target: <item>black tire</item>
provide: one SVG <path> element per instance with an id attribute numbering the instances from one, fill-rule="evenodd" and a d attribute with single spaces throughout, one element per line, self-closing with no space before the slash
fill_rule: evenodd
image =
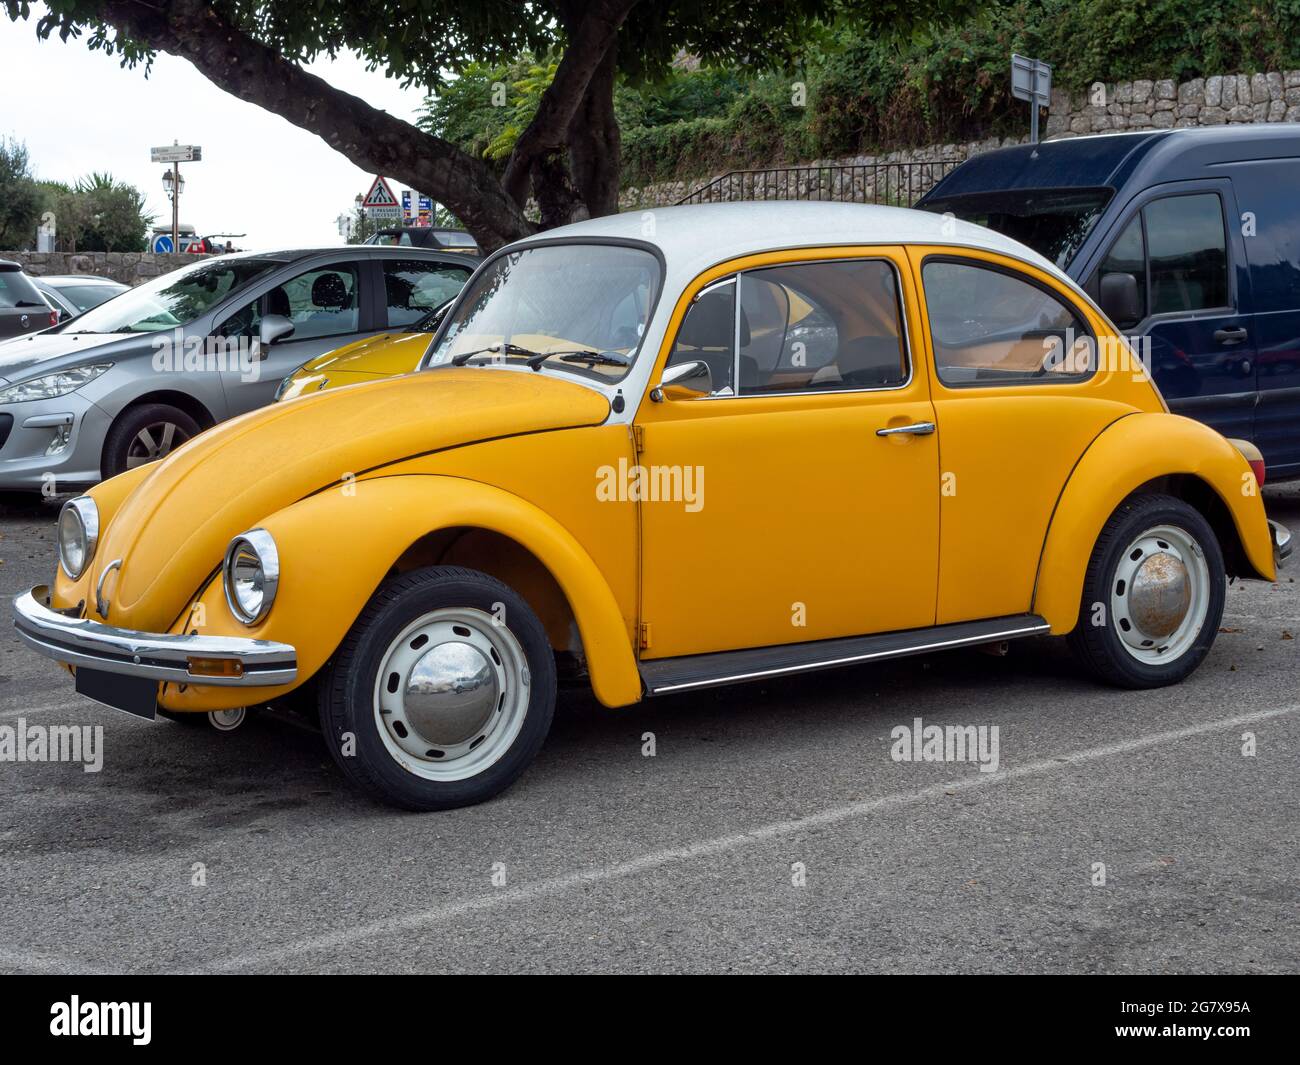
<path id="1" fill-rule="evenodd" d="M 132 453 L 143 450 L 136 441 L 140 433 L 152 427 L 169 425 L 173 427 L 173 444 L 167 451 L 157 455 L 158 460 L 181 444 L 197 435 L 202 430 L 193 417 L 178 408 L 159 403 L 147 403 L 129 408 L 120 415 L 111 427 L 105 441 L 102 463 L 104 478 L 112 477 L 140 463 L 133 460 L 141 456 Z"/>
<path id="2" fill-rule="evenodd" d="M 1096 542 L 1086 572 L 1078 622 L 1068 641 L 1079 662 L 1103 681 L 1125 688 L 1148 689 L 1177 683 L 1194 671 L 1210 650 L 1217 635 L 1224 607 L 1226 579 L 1222 550 L 1215 533 L 1204 517 L 1190 505 L 1170 495 L 1152 493 L 1131 496 L 1111 515 Z M 1186 636 L 1162 635 L 1146 642 L 1155 644 L 1149 654 L 1158 655 L 1161 639 L 1169 639 L 1176 656 L 1164 661 L 1139 660 L 1121 633 L 1121 626 L 1135 641 L 1148 636 L 1139 627 L 1134 635 L 1134 623 L 1114 607 L 1114 595 L 1123 596 L 1120 568 L 1128 559 L 1142 556 L 1127 554 L 1143 533 L 1161 526 L 1181 531 L 1198 547 L 1205 565 L 1205 614 L 1199 625 L 1195 624 L 1196 603 L 1194 590 Z M 1189 572 L 1189 587 L 1194 589 L 1198 579 Z M 1172 644 L 1180 638 L 1184 645 L 1179 651 Z"/>
<path id="3" fill-rule="evenodd" d="M 524 600 L 506 584 L 478 571 L 456 567 L 434 566 L 386 580 L 367 605 L 323 671 L 319 688 L 321 730 L 332 756 L 352 783 L 385 802 L 409 810 L 431 811 L 471 805 L 492 798 L 514 782 L 538 753 L 549 731 L 554 711 L 556 691 L 555 658 L 542 624 Z M 429 779 L 404 765 L 390 747 L 398 741 L 383 733 L 375 712 L 379 672 L 404 633 L 434 611 L 462 609 L 494 616 L 503 604 L 505 622 L 499 627 L 511 637 L 527 664 L 511 700 L 517 700 L 516 734 L 494 762 L 473 775 L 459 780 Z M 419 767 L 421 761 L 407 757 L 410 764 Z"/>

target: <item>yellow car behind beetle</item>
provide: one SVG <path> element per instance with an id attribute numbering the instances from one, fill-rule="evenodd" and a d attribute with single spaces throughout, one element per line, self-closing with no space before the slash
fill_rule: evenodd
<path id="1" fill-rule="evenodd" d="M 557 662 L 586 671 L 597 699 L 613 708 L 665 693 L 1049 633 L 1063 636 L 1099 678 L 1136 689 L 1185 678 L 1210 651 L 1225 603 L 1225 575 L 1271 580 L 1291 536 L 1268 522 L 1247 459 L 1207 426 L 1170 414 L 1148 376 L 1089 298 L 1044 258 L 993 232 L 925 213 L 840 203 L 693 206 L 593 220 L 526 239 L 490 256 L 449 310 L 425 372 L 282 402 L 216 426 L 159 463 L 132 470 L 67 503 L 60 517 L 56 579 L 16 600 L 17 631 L 35 650 L 75 669 L 77 691 L 140 716 L 238 712 L 311 686 L 327 744 L 348 778 L 402 807 L 431 810 L 484 800 L 511 784 L 543 745 L 555 707 Z"/>
<path id="2" fill-rule="evenodd" d="M 332 387 L 339 387 L 408 373 L 416 369 L 432 338 L 432 331 L 416 331 L 408 333 L 386 333 L 361 339 L 310 360 L 282 381 L 275 395 L 276 401 L 285 401 Z M 436 322 L 420 323 L 419 329 L 436 329 Z"/>

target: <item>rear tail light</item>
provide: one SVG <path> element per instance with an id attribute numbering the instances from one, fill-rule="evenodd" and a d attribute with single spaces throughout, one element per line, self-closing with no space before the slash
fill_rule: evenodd
<path id="1" fill-rule="evenodd" d="M 1262 487 L 1265 482 L 1266 469 L 1264 459 L 1248 459 L 1248 462 L 1254 474 L 1258 486 Z"/>
<path id="2" fill-rule="evenodd" d="M 55 310 L 51 310 L 49 314 L 49 324 L 51 327 L 59 325 L 59 313 Z"/>

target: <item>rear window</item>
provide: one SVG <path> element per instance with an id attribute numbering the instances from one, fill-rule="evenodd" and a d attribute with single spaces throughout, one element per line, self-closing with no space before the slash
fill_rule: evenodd
<path id="1" fill-rule="evenodd" d="M 453 231 L 438 231 L 435 235 L 437 240 L 445 247 L 456 248 L 476 248 L 477 244 L 473 236 L 467 232 Z"/>
<path id="2" fill-rule="evenodd" d="M 26 306 L 44 307 L 45 303 L 38 291 L 27 276 L 19 270 L 0 270 L 0 308 L 11 308 Z"/>

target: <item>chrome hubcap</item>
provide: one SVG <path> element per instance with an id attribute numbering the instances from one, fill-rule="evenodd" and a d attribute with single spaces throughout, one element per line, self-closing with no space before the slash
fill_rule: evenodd
<path id="1" fill-rule="evenodd" d="M 379 734 L 391 756 L 408 771 L 427 779 L 445 781 L 466 779 L 486 770 L 506 753 L 521 729 L 530 698 L 530 680 L 524 651 L 511 632 L 486 612 L 470 608 L 449 608 L 428 613 L 407 627 L 389 646 L 376 679 L 374 706 Z"/>
<path id="2" fill-rule="evenodd" d="M 162 458 L 189 439 L 189 434 L 178 425 L 168 422 L 158 422 L 142 428 L 131 441 L 127 454 L 127 468 L 133 468 Z"/>
<path id="3" fill-rule="evenodd" d="M 212 711 L 207 714 L 210 725 L 220 731 L 232 731 L 240 727 L 246 719 L 247 713 L 246 708 L 241 707 L 226 710 Z"/>
<path id="4" fill-rule="evenodd" d="M 1209 570 L 1199 543 L 1183 529 L 1172 526 L 1157 526 L 1143 533 L 1131 542 L 1118 563 L 1111 587 L 1111 615 L 1122 645 L 1134 658 L 1149 663 L 1174 661 L 1192 647 L 1204 622 L 1209 606 Z"/>

